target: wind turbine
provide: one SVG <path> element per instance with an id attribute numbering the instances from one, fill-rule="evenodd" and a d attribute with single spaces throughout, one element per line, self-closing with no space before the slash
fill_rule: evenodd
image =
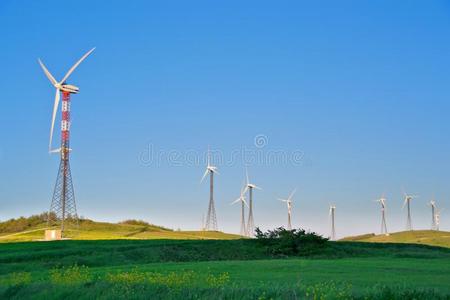
<path id="1" fill-rule="evenodd" d="M 375 200 L 375 201 L 380 203 L 381 207 L 381 213 L 382 217 L 381 226 L 381 234 L 388 235 L 389 235 L 388 232 L 386 222 L 385 212 L 386 210 L 386 199 L 383 194 L 383 196 L 379 199 Z"/>
<path id="2" fill-rule="evenodd" d="M 332 241 L 336 240 L 335 223 L 335 214 L 336 206 L 332 205 L 330 205 L 329 208 L 329 216 L 331 220 L 331 234 L 330 238 Z"/>
<path id="3" fill-rule="evenodd" d="M 232 205 L 237 204 L 235 203 L 241 202 L 241 216 L 240 235 L 242 236 L 246 236 L 247 234 L 245 220 L 245 206 L 249 207 L 245 199 L 245 186 L 241 189 L 240 196 L 240 197 L 230 204 Z"/>
<path id="4" fill-rule="evenodd" d="M 49 145 L 49 152 L 59 152 L 62 148 L 55 150 L 51 151 L 53 134 L 56 116 L 60 100 L 60 92 L 65 93 L 71 94 L 75 94 L 79 93 L 79 88 L 73 85 L 67 84 L 65 83 L 69 77 L 73 72 L 95 49 L 94 47 L 84 55 L 73 65 L 62 79 L 61 81 L 57 82 L 56 80 L 43 63 L 39 58 L 38 61 L 45 74 L 50 81 L 53 86 L 55 87 L 56 91 L 53 109 Z M 63 111 L 64 113 L 64 106 Z"/>
<path id="5" fill-rule="evenodd" d="M 210 231 L 216 231 L 218 230 L 216 214 L 214 200 L 214 174 L 219 174 L 216 167 L 211 164 L 210 151 L 209 147 L 208 149 L 207 160 L 207 166 L 204 174 L 200 182 L 203 182 L 207 175 L 209 174 L 210 178 L 210 197 L 209 201 L 207 217 L 206 219 L 205 230 Z"/>
<path id="6" fill-rule="evenodd" d="M 431 226 L 431 230 L 436 230 L 437 226 L 436 225 L 436 202 L 433 200 L 431 200 L 429 204 L 431 206 L 432 220 Z"/>
<path id="7" fill-rule="evenodd" d="M 414 195 L 410 195 L 405 192 L 404 193 L 404 199 L 403 210 L 406 205 L 407 207 L 407 217 L 406 230 L 408 231 L 412 231 L 411 212 L 411 200 L 418 197 L 419 196 Z"/>
<path id="8" fill-rule="evenodd" d="M 78 217 L 76 207 L 69 160 L 70 146 L 70 95 L 79 93 L 79 88 L 66 82 L 70 76 L 74 71 L 95 49 L 95 47 L 85 54 L 73 65 L 62 79 L 58 82 L 48 70 L 42 61 L 38 59 L 40 65 L 48 79 L 56 90 L 53 108 L 50 132 L 49 146 L 49 152 L 52 153 L 60 152 L 60 164 L 57 179 L 54 190 L 50 209 L 48 215 L 48 224 L 51 225 L 52 221 L 56 221 L 60 220 L 61 226 L 61 233 L 64 234 L 66 220 L 75 220 L 78 225 Z M 56 116 L 60 100 L 60 93 L 64 94 L 61 107 L 62 114 L 61 127 L 61 147 L 52 151 L 52 142 Z"/>
<path id="9" fill-rule="evenodd" d="M 279 198 L 278 200 L 287 204 L 288 214 L 288 219 L 287 230 L 292 230 L 291 218 L 292 208 L 292 199 L 295 193 L 296 193 L 296 189 L 294 189 L 291 193 L 287 199 L 283 199 Z"/>
<path id="10" fill-rule="evenodd" d="M 247 224 L 247 236 L 251 237 L 254 233 L 254 226 L 253 207 L 253 190 L 255 189 L 260 190 L 262 189 L 254 184 L 250 183 L 248 172 L 248 170 L 246 167 L 246 185 L 244 191 L 244 193 L 248 191 L 249 193 L 249 214 Z"/>

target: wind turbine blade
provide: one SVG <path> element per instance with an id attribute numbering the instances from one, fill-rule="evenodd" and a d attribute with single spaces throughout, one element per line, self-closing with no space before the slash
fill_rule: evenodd
<path id="1" fill-rule="evenodd" d="M 57 153 L 61 152 L 61 148 L 57 148 L 59 149 L 50 150 L 49 152 L 53 154 L 53 153 Z"/>
<path id="2" fill-rule="evenodd" d="M 217 174 L 220 175 L 220 174 L 217 169 L 218 168 L 214 168 L 212 171 Z"/>
<path id="3" fill-rule="evenodd" d="M 61 81 L 60 83 L 64 83 L 72 73 L 78 66 L 81 62 L 87 58 L 95 49 L 95 47 L 94 47 L 84 55 L 81 58 L 81 59 L 72 66 Z"/>
<path id="4" fill-rule="evenodd" d="M 404 209 L 406 205 L 408 200 L 406 199 L 408 198 L 406 198 L 402 207 L 402 209 Z"/>
<path id="5" fill-rule="evenodd" d="M 289 200 L 279 198 L 277 200 L 282 202 L 286 202 Z"/>
<path id="6" fill-rule="evenodd" d="M 249 206 L 244 198 L 243 197 L 242 201 L 247 207 L 248 209 L 249 207 Z"/>
<path id="7" fill-rule="evenodd" d="M 258 190 L 262 190 L 262 188 L 257 186 L 254 186 L 253 188 Z"/>
<path id="8" fill-rule="evenodd" d="M 246 185 L 243 191 L 243 194 L 245 194 L 249 189 L 248 185 L 247 187 Z"/>
<path id="9" fill-rule="evenodd" d="M 49 147 L 49 151 L 51 151 L 52 140 L 53 136 L 54 127 L 56 115 L 59 104 L 60 98 L 60 92 L 57 88 L 56 91 L 54 104 L 52 116 L 52 120 L 50 134 Z"/>
<path id="10" fill-rule="evenodd" d="M 207 168 L 200 182 L 201 184 L 203 182 L 209 172 L 209 168 L 208 170 Z"/>
<path id="11" fill-rule="evenodd" d="M 295 194 L 297 190 L 298 189 L 294 189 L 291 193 L 289 197 L 288 198 L 290 201 L 292 198 Z"/>
<path id="12" fill-rule="evenodd" d="M 50 81 L 53 85 L 57 84 L 57 82 L 50 72 L 47 69 L 40 59 L 38 59 L 38 61 L 45 74 Z"/>
<path id="13" fill-rule="evenodd" d="M 239 202 L 240 200 L 241 202 L 241 198 L 239 198 L 237 199 L 230 204 L 231 205 L 233 205 Z"/>

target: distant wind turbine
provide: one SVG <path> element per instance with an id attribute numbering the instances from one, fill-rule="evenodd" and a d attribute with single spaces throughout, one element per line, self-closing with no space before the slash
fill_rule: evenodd
<path id="1" fill-rule="evenodd" d="M 262 189 L 254 184 L 250 183 L 247 167 L 246 169 L 246 186 L 244 190 L 244 193 L 248 191 L 249 193 L 249 214 L 247 224 L 247 236 L 251 237 L 254 233 L 254 226 L 253 207 L 253 190 L 256 189 L 260 190 Z"/>
<path id="2" fill-rule="evenodd" d="M 205 226 L 205 230 L 210 231 L 217 231 L 218 229 L 216 214 L 214 200 L 214 174 L 219 174 L 216 167 L 211 164 L 210 150 L 208 147 L 207 162 L 207 166 L 204 174 L 201 180 L 202 183 L 208 174 L 210 175 L 210 197 L 209 201 L 208 210 Z"/>
<path id="3" fill-rule="evenodd" d="M 288 219 L 287 228 L 288 230 L 292 230 L 291 218 L 292 214 L 292 203 L 293 203 L 292 199 L 295 193 L 296 193 L 296 189 L 294 189 L 291 193 L 287 199 L 278 199 L 278 200 L 286 203 L 287 205 L 288 215 Z"/>
<path id="4" fill-rule="evenodd" d="M 241 202 L 241 215 L 240 234 L 242 236 L 246 236 L 247 234 L 246 226 L 245 221 L 245 206 L 249 207 L 245 199 L 245 184 L 241 189 L 240 193 L 240 197 L 230 204 L 232 204 L 233 205 L 239 202 Z"/>
<path id="5" fill-rule="evenodd" d="M 388 235 L 389 235 L 387 228 L 386 219 L 385 212 L 386 214 L 386 199 L 383 194 L 383 196 L 379 199 L 375 200 L 375 201 L 380 203 L 381 207 L 381 215 L 382 219 L 381 224 L 381 234 Z"/>
<path id="6" fill-rule="evenodd" d="M 411 200 L 418 197 L 419 196 L 414 195 L 410 195 L 405 192 L 404 193 L 404 199 L 403 210 L 407 205 L 407 215 L 406 230 L 408 231 L 412 231 L 413 229 L 412 230 L 411 212 Z"/>

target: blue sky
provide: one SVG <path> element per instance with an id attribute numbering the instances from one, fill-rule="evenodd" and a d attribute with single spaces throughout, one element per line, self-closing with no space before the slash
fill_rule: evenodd
<path id="1" fill-rule="evenodd" d="M 297 187 L 293 216 L 293 225 L 328 234 L 328 203 L 336 203 L 337 236 L 379 231 L 379 207 L 372 201 L 385 192 L 388 199 L 388 230 L 399 231 L 405 224 L 401 188 L 421 196 L 413 202 L 413 227 L 428 229 L 431 219 L 427 203 L 434 195 L 440 206 L 450 209 L 449 160 L 450 6 L 446 1 L 284 1 L 152 1 L 109 1 L 67 1 L 63 4 L 50 1 L 6 1 L 0 2 L 1 69 L 0 78 L 0 220 L 45 211 L 49 207 L 59 159 L 46 153 L 54 91 L 36 62 L 41 57 L 55 77 L 60 78 L 81 55 L 93 46 L 98 48 L 72 75 L 69 82 L 80 87 L 81 93 L 72 97 L 72 170 L 79 214 L 94 219 L 112 221 L 137 218 L 173 228 L 198 229 L 207 207 L 208 186 L 198 184 L 205 167 L 186 158 L 203 157 L 208 145 L 228 158 L 241 149 L 267 157 L 282 154 L 291 158 L 301 152 L 301 160 L 275 162 L 262 159 L 249 164 L 250 177 L 265 190 L 255 193 L 255 223 L 265 229 L 286 223 L 286 208 L 275 200 Z M 220 230 L 239 232 L 239 208 L 228 204 L 238 196 L 244 173 L 239 156 L 232 162 L 217 163 L 221 174 L 217 179 L 217 211 Z M 144 157 L 149 148 L 165 159 L 149 161 Z M 449 212 L 443 211 L 441 228 L 450 230 Z M 260 149 L 254 145 L 255 136 L 264 136 L 265 145 Z"/>

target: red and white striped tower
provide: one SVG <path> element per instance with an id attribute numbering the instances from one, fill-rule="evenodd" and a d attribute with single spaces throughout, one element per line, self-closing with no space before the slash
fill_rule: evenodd
<path id="1" fill-rule="evenodd" d="M 67 84 L 66 82 L 75 69 L 96 49 L 94 47 L 86 53 L 74 64 L 60 81 L 57 81 L 48 70 L 42 61 L 38 59 L 40 66 L 51 83 L 56 89 L 50 134 L 49 152 L 60 152 L 60 165 L 51 205 L 48 215 L 48 225 L 59 222 L 61 223 L 61 231 L 64 232 L 65 226 L 69 223 L 74 223 L 78 226 L 78 219 L 69 161 L 70 145 L 70 95 L 79 93 L 79 88 L 73 85 Z M 61 141 L 61 145 L 60 149 L 55 151 L 51 150 L 52 146 L 52 141 L 56 115 L 59 105 L 61 93 L 62 95 L 62 102 Z"/>
<path id="2" fill-rule="evenodd" d="M 70 144 L 70 92 L 62 91 L 62 104 L 61 109 L 62 113 L 61 128 L 61 143 L 60 154 L 61 160 L 57 179 L 53 195 L 48 221 L 50 225 L 57 223 L 59 221 L 61 226 L 61 230 L 63 233 L 68 222 L 78 226 L 78 217 L 76 207 L 75 198 L 69 162 Z"/>

